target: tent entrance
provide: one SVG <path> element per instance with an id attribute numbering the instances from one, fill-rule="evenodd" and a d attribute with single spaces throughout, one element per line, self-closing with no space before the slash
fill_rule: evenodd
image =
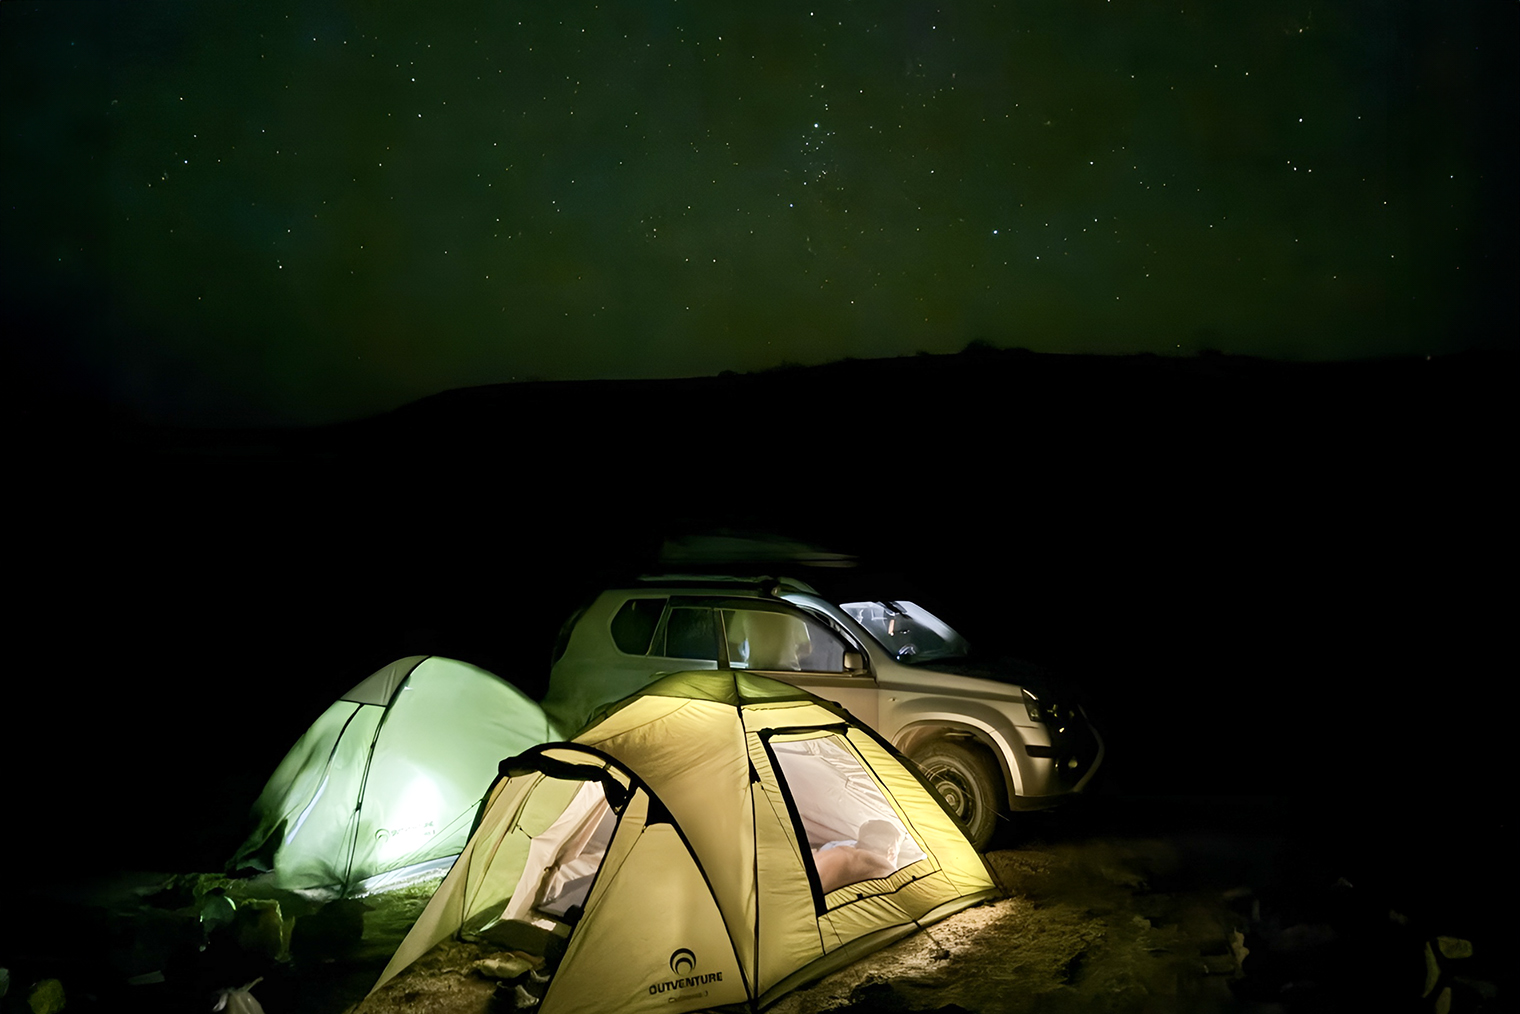
<path id="1" fill-rule="evenodd" d="M 573 925 L 578 921 L 588 892 L 605 856 L 617 819 L 608 803 L 601 782 L 583 782 L 562 815 L 545 831 L 533 839 L 524 869 L 502 918 L 529 922 L 548 928 L 557 923 Z"/>
<path id="2" fill-rule="evenodd" d="M 604 860 L 619 819 L 609 802 L 602 780 L 567 782 L 547 777 L 540 781 L 536 799 L 552 798 L 558 814 L 527 812 L 511 833 L 521 864 L 506 900 L 490 907 L 470 936 L 502 948 L 543 957 L 551 963 L 556 962 L 583 913 L 585 902 Z"/>

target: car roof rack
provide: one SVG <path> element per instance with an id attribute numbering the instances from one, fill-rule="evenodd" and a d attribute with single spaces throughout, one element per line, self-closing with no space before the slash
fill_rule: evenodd
<path id="1" fill-rule="evenodd" d="M 762 575 L 747 576 L 708 574 L 658 574 L 654 575 L 641 575 L 637 580 L 638 585 L 648 587 L 684 586 L 751 589 L 773 595 L 788 591 L 810 594 L 817 594 L 816 590 L 805 582 L 791 577 Z"/>

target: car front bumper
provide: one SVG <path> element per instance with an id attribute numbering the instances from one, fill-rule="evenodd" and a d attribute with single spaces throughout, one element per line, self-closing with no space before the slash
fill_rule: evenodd
<path id="1" fill-rule="evenodd" d="M 1038 809 L 1057 804 L 1070 795 L 1083 791 L 1101 766 L 1105 753 L 1105 746 L 1101 737 L 1082 713 L 1080 721 L 1070 723 L 1059 729 L 1050 729 L 1050 745 L 1022 745 L 1028 757 L 1024 791 L 1010 800 L 1011 809 Z"/>

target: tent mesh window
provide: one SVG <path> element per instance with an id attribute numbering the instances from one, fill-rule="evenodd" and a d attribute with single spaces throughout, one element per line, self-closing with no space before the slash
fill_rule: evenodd
<path id="1" fill-rule="evenodd" d="M 926 857 L 924 850 L 905 828 L 905 824 L 856 755 L 836 734 L 816 734 L 803 738 L 775 738 L 768 744 L 793 802 L 824 895 L 843 887 L 881 879 Z"/>

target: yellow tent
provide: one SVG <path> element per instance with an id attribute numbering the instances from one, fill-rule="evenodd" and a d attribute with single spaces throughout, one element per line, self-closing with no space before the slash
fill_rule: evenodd
<path id="1" fill-rule="evenodd" d="M 468 845 L 376 984 L 377 990 L 438 944 L 455 936 L 544 956 L 552 975 L 541 1003 L 542 1014 L 600 1011 L 687 1011 L 725 1005 L 759 1009 L 792 989 L 950 914 L 999 894 L 983 862 L 942 807 L 937 794 L 890 747 L 837 706 L 781 682 L 743 672 L 706 672 L 669 675 L 604 710 L 571 744 L 541 745 L 506 761 Z"/>

